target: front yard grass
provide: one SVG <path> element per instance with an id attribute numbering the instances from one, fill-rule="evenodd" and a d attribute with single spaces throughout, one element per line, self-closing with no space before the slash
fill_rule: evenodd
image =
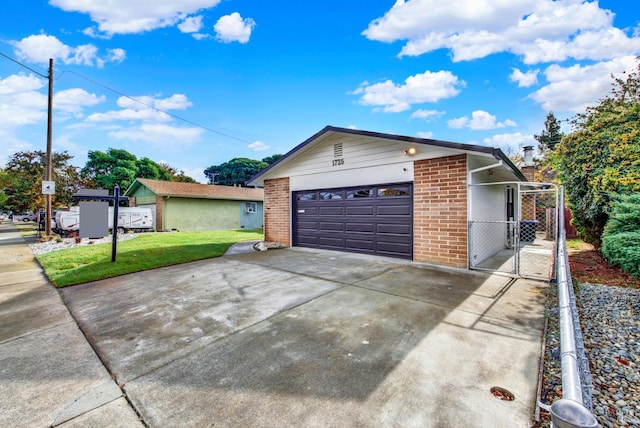
<path id="1" fill-rule="evenodd" d="M 63 287 L 166 266 L 222 256 L 230 246 L 238 242 L 264 239 L 262 229 L 248 230 L 160 233 L 144 234 L 133 239 L 117 242 L 117 262 L 111 263 L 112 243 L 80 246 L 42 254 L 37 257 L 50 281 L 57 287 Z"/>

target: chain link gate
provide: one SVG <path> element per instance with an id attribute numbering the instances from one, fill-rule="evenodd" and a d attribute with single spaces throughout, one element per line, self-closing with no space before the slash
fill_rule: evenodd
<path id="1" fill-rule="evenodd" d="M 512 274 L 528 278 L 549 280 L 553 277 L 553 262 L 557 239 L 558 193 L 557 186 L 543 183 L 522 183 L 517 182 L 481 184 L 477 186 L 503 186 L 505 193 L 506 207 L 493 213 L 494 220 L 469 220 L 469 264 L 471 269 Z M 472 213 L 473 215 L 487 219 L 487 213 Z"/>

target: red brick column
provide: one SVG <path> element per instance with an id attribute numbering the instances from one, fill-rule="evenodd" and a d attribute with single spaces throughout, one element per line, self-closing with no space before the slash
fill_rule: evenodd
<path id="1" fill-rule="evenodd" d="M 467 198 L 468 194 L 467 183 L 467 160 L 466 155 L 458 155 L 448 157 L 415 161 L 414 166 L 414 260 L 460 268 L 468 268 L 468 253 Z"/>
<path id="2" fill-rule="evenodd" d="M 264 227 L 265 241 L 276 241 L 284 244 L 288 246 L 291 245 L 290 240 L 291 214 L 290 187 L 289 177 L 279 179 L 265 180 L 264 187 Z"/>

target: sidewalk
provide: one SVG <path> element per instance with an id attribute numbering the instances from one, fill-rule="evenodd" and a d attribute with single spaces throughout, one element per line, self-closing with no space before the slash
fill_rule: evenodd
<path id="1" fill-rule="evenodd" d="M 29 248 L 27 240 L 23 238 L 14 224 L 5 220 L 0 225 L 0 426 L 18 426 L 41 427 L 55 426 L 70 427 L 81 426 L 104 427 L 138 427 L 143 425 L 87 341 L 61 299 L 56 289 L 50 284 Z"/>

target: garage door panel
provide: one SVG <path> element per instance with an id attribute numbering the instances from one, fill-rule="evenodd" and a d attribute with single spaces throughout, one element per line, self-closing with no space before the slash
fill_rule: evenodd
<path id="1" fill-rule="evenodd" d="M 293 199 L 296 205 L 293 210 L 294 218 L 293 245 L 381 255 L 411 259 L 413 254 L 413 220 L 412 183 L 372 186 L 364 188 L 322 189 L 294 192 Z M 305 195 L 326 195 L 333 197 L 306 197 Z"/>
<path id="2" fill-rule="evenodd" d="M 316 236 L 305 235 L 298 237 L 298 244 L 302 246 L 307 245 L 314 246 L 314 247 L 318 245 L 318 240 Z"/>
<path id="3" fill-rule="evenodd" d="M 378 224 L 376 230 L 377 234 L 386 235 L 403 235 L 407 236 L 411 235 L 411 231 L 412 229 L 410 225 L 404 224 L 390 224 Z"/>
<path id="4" fill-rule="evenodd" d="M 374 232 L 374 225 L 370 223 L 346 223 L 345 227 L 345 231 L 347 232 L 360 233 L 366 233 L 373 234 Z"/>
<path id="5" fill-rule="evenodd" d="M 319 236 L 317 242 L 320 248 L 330 249 L 342 249 L 344 246 L 344 241 L 342 237 L 335 237 Z"/>
<path id="6" fill-rule="evenodd" d="M 377 215 L 382 216 L 411 216 L 412 212 L 411 206 L 409 204 L 405 205 L 385 206 L 377 206 Z"/>
<path id="7" fill-rule="evenodd" d="M 362 252 L 360 251 L 374 252 L 375 248 L 375 242 L 368 240 L 346 239 L 345 242 L 345 246 L 347 250 L 358 251 Z"/>
<path id="8" fill-rule="evenodd" d="M 341 222 L 320 222 L 319 225 L 319 232 L 343 232 L 344 230 L 344 224 Z"/>
<path id="9" fill-rule="evenodd" d="M 298 229 L 302 231 L 315 231 L 319 228 L 318 227 L 317 221 L 298 221 Z"/>
<path id="10" fill-rule="evenodd" d="M 306 216 L 307 217 L 315 217 L 318 215 L 318 211 L 317 207 L 313 206 L 298 206 L 297 213 L 298 216 L 302 218 Z"/>
<path id="11" fill-rule="evenodd" d="M 344 210 L 342 206 L 320 206 L 318 210 L 320 216 L 343 216 L 344 212 Z"/>
<path id="12" fill-rule="evenodd" d="M 346 210 L 345 212 L 347 216 L 373 216 L 374 214 L 374 207 L 372 206 L 360 206 L 354 205 L 356 206 L 346 206 Z"/>

